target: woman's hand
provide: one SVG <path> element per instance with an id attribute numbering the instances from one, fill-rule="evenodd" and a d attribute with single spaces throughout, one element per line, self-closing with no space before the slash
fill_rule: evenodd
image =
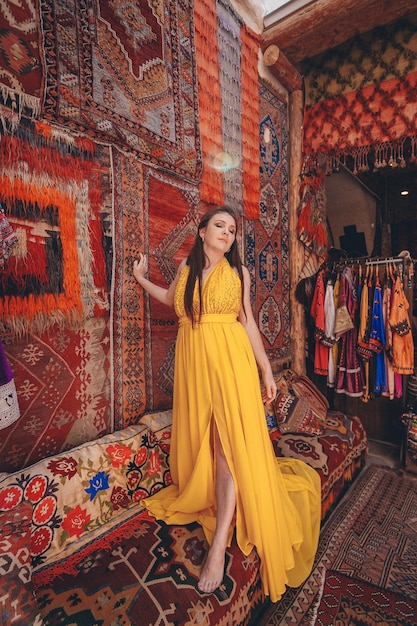
<path id="1" fill-rule="evenodd" d="M 139 284 L 141 284 L 141 279 L 146 277 L 146 274 L 148 270 L 148 264 L 147 257 L 144 253 L 139 253 L 139 260 L 135 260 L 133 266 L 133 274 Z"/>
<path id="2" fill-rule="evenodd" d="M 262 375 L 264 387 L 262 394 L 262 398 L 263 402 L 267 404 L 272 402 L 275 398 L 277 393 L 277 387 L 271 370 L 269 369 L 266 373 Z"/>

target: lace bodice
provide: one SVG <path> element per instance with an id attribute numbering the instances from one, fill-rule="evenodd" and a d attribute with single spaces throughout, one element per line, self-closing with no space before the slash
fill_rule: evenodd
<path id="1" fill-rule="evenodd" d="M 203 282 L 202 299 L 203 297 L 203 313 L 213 314 L 228 314 L 232 313 L 238 315 L 241 307 L 241 283 L 238 275 L 231 267 L 226 258 L 222 258 L 214 267 Z M 190 267 L 186 265 L 181 272 L 176 289 L 174 301 L 175 311 L 180 318 L 185 315 L 184 300 L 185 289 Z M 194 301 L 195 311 L 197 316 L 199 311 L 198 302 L 198 291 L 197 284 L 194 293 Z"/>

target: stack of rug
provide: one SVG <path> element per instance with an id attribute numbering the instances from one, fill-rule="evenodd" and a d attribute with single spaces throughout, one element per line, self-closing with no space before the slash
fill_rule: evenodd
<path id="1" fill-rule="evenodd" d="M 280 602 L 269 606 L 262 618 L 257 619 L 256 626 L 275 626 L 279 624 L 298 624 L 305 626 L 349 625 L 353 624 L 407 626 L 417 623 L 417 477 L 398 470 L 385 467 L 369 466 L 359 477 L 343 501 L 330 517 L 322 529 L 318 551 L 312 573 L 305 583 L 300 588 L 288 590 Z"/>

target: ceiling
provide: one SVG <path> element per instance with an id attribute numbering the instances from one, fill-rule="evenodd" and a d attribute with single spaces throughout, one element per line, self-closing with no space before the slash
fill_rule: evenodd
<path id="1" fill-rule="evenodd" d="M 264 19 L 264 30 L 262 36 L 261 45 L 263 50 L 274 43 L 293 65 L 298 68 L 302 61 L 341 44 L 356 35 L 397 20 L 417 11 L 417 0 L 262 0 L 265 12 Z"/>

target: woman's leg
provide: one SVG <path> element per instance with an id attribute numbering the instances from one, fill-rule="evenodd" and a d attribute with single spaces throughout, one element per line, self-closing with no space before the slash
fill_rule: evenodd
<path id="1" fill-rule="evenodd" d="M 228 540 L 230 526 L 232 522 L 235 511 L 236 503 L 236 495 L 234 483 L 218 434 L 217 428 L 214 428 L 214 447 L 216 458 L 216 496 L 217 504 L 216 527 L 212 543 L 209 550 L 207 557 L 202 569 L 198 585 L 199 590 L 207 593 L 211 593 L 221 584 L 224 574 L 225 553 Z"/>

